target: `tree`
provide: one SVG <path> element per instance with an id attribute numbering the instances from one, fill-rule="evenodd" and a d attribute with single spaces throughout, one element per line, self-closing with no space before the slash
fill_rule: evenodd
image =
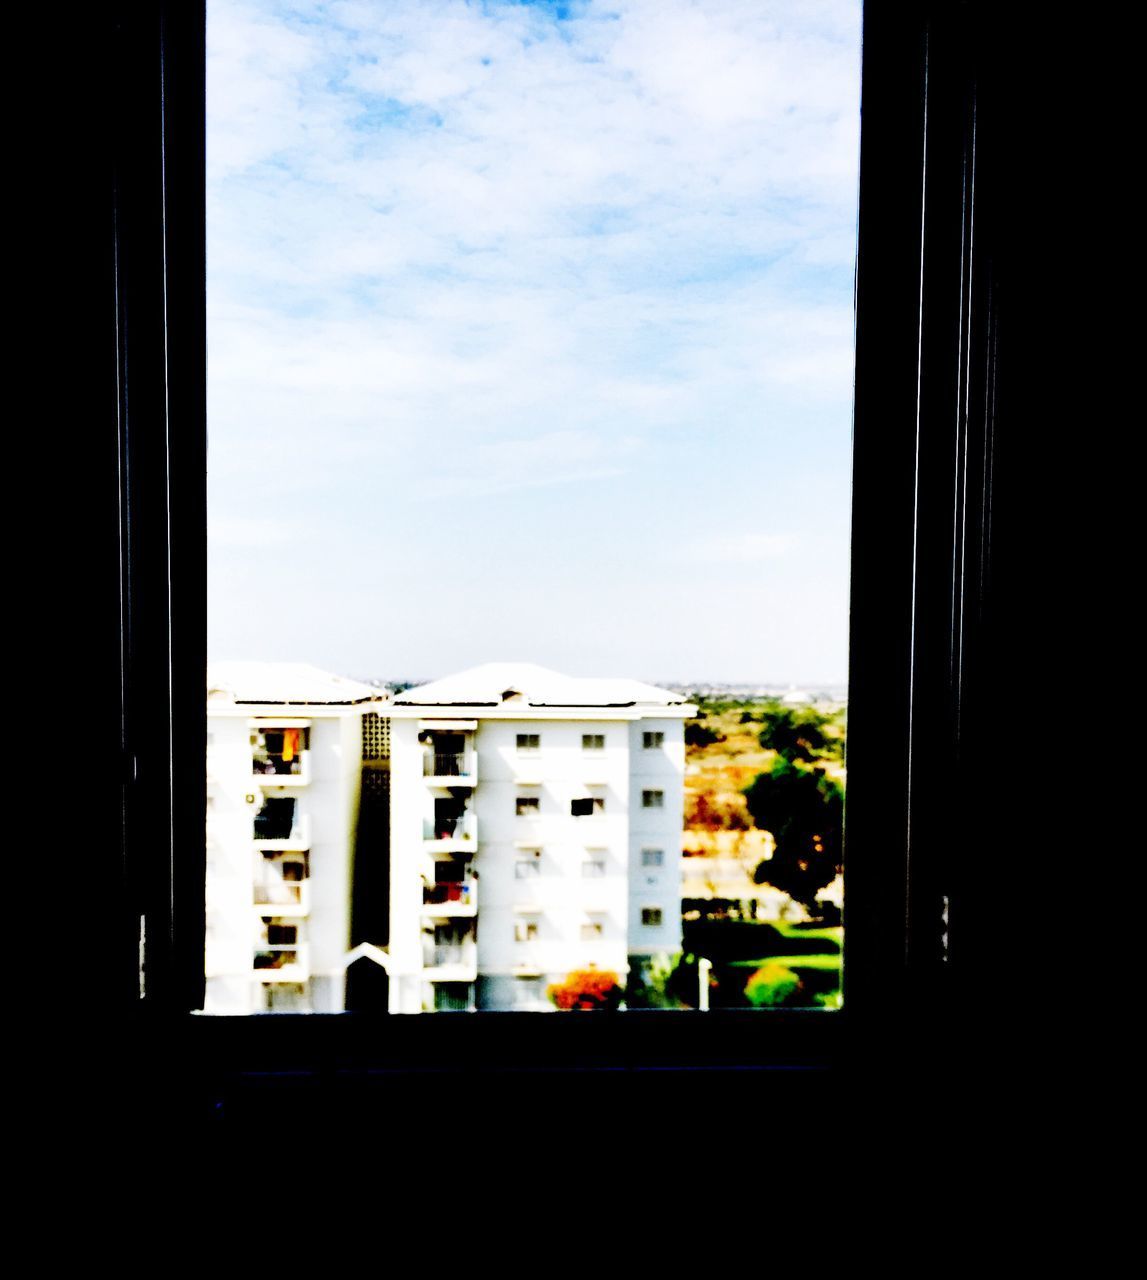
<path id="1" fill-rule="evenodd" d="M 769 883 L 814 911 L 817 893 L 831 883 L 841 868 L 844 789 L 840 782 L 828 775 L 823 764 L 811 764 L 779 755 L 770 772 L 760 774 L 744 792 L 747 805 L 757 827 L 771 832 L 776 846 L 772 857 L 759 863 L 754 873 L 755 883 Z"/>
<path id="2" fill-rule="evenodd" d="M 618 1009 L 623 992 L 616 973 L 591 967 L 584 970 L 574 970 L 560 983 L 550 985 L 546 993 L 558 1009 L 564 1010 L 575 1009 Z"/>
<path id="3" fill-rule="evenodd" d="M 686 721 L 684 732 L 684 740 L 687 746 L 704 747 L 724 740 L 723 735 L 697 720 Z"/>
<path id="4" fill-rule="evenodd" d="M 759 743 L 790 762 L 800 760 L 810 763 L 826 757 L 842 758 L 842 744 L 836 714 L 819 711 L 811 707 L 791 707 L 773 701 L 760 713 L 763 727 L 759 737 Z"/>

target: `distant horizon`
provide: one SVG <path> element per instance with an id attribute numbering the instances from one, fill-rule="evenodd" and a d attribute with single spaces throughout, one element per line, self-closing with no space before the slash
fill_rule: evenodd
<path id="1" fill-rule="evenodd" d="M 782 690 L 830 690 L 847 689 L 849 681 L 845 680 L 815 681 L 750 680 L 713 680 L 705 678 L 689 680 L 649 678 L 624 672 L 622 677 L 658 687 L 676 689 L 707 686 L 712 688 Z M 412 679 L 405 678 L 387 679 L 381 677 L 357 675 L 348 672 L 337 673 L 366 684 L 407 684 L 411 687 L 418 687 L 441 679 L 455 672 L 443 672 L 438 675 Z M 594 673 L 604 679 L 607 673 Z"/>

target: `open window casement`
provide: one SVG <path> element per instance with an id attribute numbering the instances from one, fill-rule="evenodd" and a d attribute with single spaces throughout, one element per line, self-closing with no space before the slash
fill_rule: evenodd
<path id="1" fill-rule="evenodd" d="M 501 1065 L 582 1072 L 646 1063 L 676 1073 L 790 1066 L 789 1089 L 825 1072 L 850 1072 L 892 1027 L 903 1045 L 925 994 L 940 1010 L 946 989 L 971 969 L 976 942 L 961 930 L 962 911 L 976 910 L 959 856 L 969 835 L 965 815 L 986 810 L 983 794 L 999 777 L 968 762 L 988 742 L 986 706 L 1002 651 L 994 542 L 1023 498 L 1012 471 L 1002 486 L 994 467 L 999 414 L 1010 404 L 1009 441 L 1035 440 L 1036 424 L 1014 411 L 1015 321 L 1001 323 L 999 283 L 1019 251 L 1003 230 L 1012 189 L 1004 152 L 1017 131 L 1018 107 L 1005 91 L 1013 47 L 984 4 L 933 3 L 910 8 L 872 2 L 865 13 L 857 286 L 849 758 L 846 858 L 848 885 L 844 1009 L 829 1017 L 709 1012 L 642 1016 L 529 1019 L 529 1033 L 513 1032 L 501 1017 L 453 1020 L 434 1036 L 391 1019 L 385 1040 L 364 1020 L 311 1017 L 288 1046 L 285 1020 L 247 1021 L 218 1036 L 191 1013 L 203 1000 L 203 656 L 204 580 L 203 7 L 170 3 L 134 13 L 109 38 L 120 70 L 105 90 L 116 95 L 117 202 L 114 352 L 123 536 L 114 575 L 123 582 L 122 725 L 127 774 L 122 833 L 127 932 L 106 994 L 110 1004 L 142 1010 L 141 1034 L 160 1023 L 212 1067 L 195 1086 L 253 1099 L 245 1065 L 257 1059 L 269 1079 L 288 1058 L 301 1079 L 334 1059 L 347 1065 L 338 1085 L 369 1103 L 380 1080 L 420 1097 L 419 1069 L 470 1074 Z M 452 932 L 426 941 L 468 964 L 471 935 Z M 266 953 L 282 947 L 291 917 L 269 917 Z M 464 1001 L 460 987 L 440 997 L 445 1007 Z"/>

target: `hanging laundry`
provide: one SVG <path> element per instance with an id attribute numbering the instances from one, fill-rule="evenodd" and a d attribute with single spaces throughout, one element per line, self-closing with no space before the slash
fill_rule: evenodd
<path id="1" fill-rule="evenodd" d="M 300 730 L 296 729 L 285 729 L 283 733 L 283 741 L 282 758 L 284 762 L 291 762 L 297 754 Z"/>

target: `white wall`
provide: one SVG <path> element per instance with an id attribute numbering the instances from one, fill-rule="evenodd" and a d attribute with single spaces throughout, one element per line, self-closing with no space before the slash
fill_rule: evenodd
<path id="1" fill-rule="evenodd" d="M 629 724 L 633 801 L 629 837 L 629 951 L 636 956 L 681 949 L 681 858 L 683 825 L 685 746 L 682 719 L 647 718 Z M 648 848 L 663 849 L 662 868 L 642 867 L 642 850 Z M 663 791 L 663 809 L 643 808 L 642 794 L 646 789 Z M 660 928 L 641 924 L 643 908 L 659 908 L 663 914 Z M 659 732 L 665 736 L 662 748 L 643 748 L 644 733 Z"/>
<path id="2" fill-rule="evenodd" d="M 252 1011 L 252 967 L 255 938 L 255 914 L 253 904 L 254 858 L 251 821 L 258 806 L 247 803 L 246 796 L 254 793 L 247 717 L 210 716 L 208 722 L 208 791 L 206 867 L 206 902 L 207 924 L 205 961 L 206 985 L 205 1010 L 217 1013 L 246 1013 Z"/>
<path id="3" fill-rule="evenodd" d="M 477 792 L 480 853 L 479 968 L 485 974 L 509 976 L 522 961 L 532 963 L 553 981 L 591 963 L 624 976 L 626 968 L 626 872 L 629 795 L 628 744 L 624 722 L 532 720 L 483 720 L 477 733 L 480 783 Z M 538 876 L 520 879 L 515 871 L 524 844 L 541 848 Z M 604 814 L 586 817 L 571 817 L 571 800 L 594 795 L 604 800 Z M 528 920 L 537 922 L 537 941 L 516 943 L 514 923 Z M 537 818 L 516 815 L 517 796 L 537 796 L 540 802 Z M 586 879 L 582 867 L 588 856 L 605 859 L 606 876 Z M 515 736 L 528 733 L 540 736 L 538 752 L 518 752 Z M 606 740 L 604 751 L 582 751 L 582 734 L 602 733 Z M 601 940 L 582 940 L 580 927 L 594 920 L 602 925 Z M 527 915 L 514 908 L 538 907 L 537 914 Z"/>

